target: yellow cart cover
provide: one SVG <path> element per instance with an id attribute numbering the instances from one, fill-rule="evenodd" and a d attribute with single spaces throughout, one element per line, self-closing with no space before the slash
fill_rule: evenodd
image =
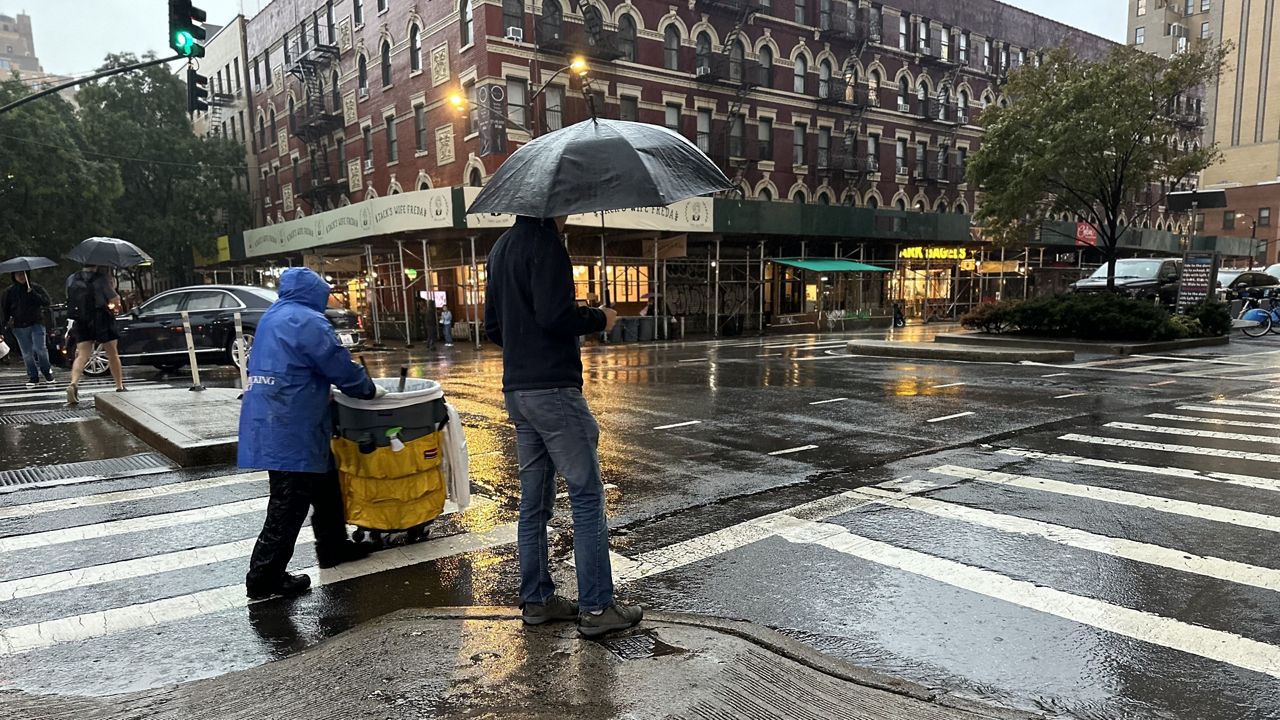
<path id="1" fill-rule="evenodd" d="M 332 448 L 337 464 L 347 523 L 364 528 L 388 531 L 408 529 L 433 520 L 444 511 L 446 488 L 442 462 L 442 432 L 438 431 L 406 443 L 398 453 L 390 447 L 379 447 L 371 453 L 361 453 L 357 443 L 343 438 L 333 438 Z"/>

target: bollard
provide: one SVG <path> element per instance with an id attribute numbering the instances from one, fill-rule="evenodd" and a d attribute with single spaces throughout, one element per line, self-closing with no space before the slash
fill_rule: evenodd
<path id="1" fill-rule="evenodd" d="M 189 314 L 186 310 L 181 313 L 189 360 L 189 364 L 191 368 L 193 386 L 188 390 L 193 391 L 201 391 L 205 390 L 200 381 L 199 371 Z"/>
<path id="2" fill-rule="evenodd" d="M 236 335 L 235 342 L 241 359 L 239 368 L 240 372 L 241 388 L 243 390 L 247 388 L 247 353 L 245 349 L 242 316 L 239 311 L 234 314 L 234 326 Z"/>

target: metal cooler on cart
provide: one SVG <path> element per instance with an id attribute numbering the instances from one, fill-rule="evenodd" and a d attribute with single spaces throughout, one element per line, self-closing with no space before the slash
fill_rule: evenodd
<path id="1" fill-rule="evenodd" d="M 399 379 L 379 378 L 373 381 L 389 392 L 383 397 L 364 401 L 335 392 L 333 453 L 337 465 L 347 523 L 357 527 L 355 539 L 384 543 L 402 540 L 412 542 L 425 538 L 428 525 L 445 510 L 446 495 L 462 510 L 469 504 L 469 483 L 465 439 L 455 410 L 445 402 L 443 391 L 436 381 L 406 378 L 402 392 Z"/>

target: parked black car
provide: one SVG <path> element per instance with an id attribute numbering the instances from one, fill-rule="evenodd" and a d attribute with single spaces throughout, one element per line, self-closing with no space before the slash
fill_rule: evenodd
<path id="1" fill-rule="evenodd" d="M 1132 258 L 1117 260 L 1115 272 L 1115 291 L 1135 298 L 1156 301 L 1168 306 L 1176 304 L 1180 283 L 1181 259 Z M 1107 292 L 1108 267 L 1104 263 L 1093 274 L 1069 286 L 1072 292 L 1087 293 Z"/>
<path id="2" fill-rule="evenodd" d="M 1280 279 L 1262 270 L 1223 269 L 1218 272 L 1217 281 L 1218 295 L 1225 300 L 1232 300 L 1238 298 L 1243 291 L 1247 291 L 1253 288 L 1264 288 L 1280 286 Z"/>
<path id="3" fill-rule="evenodd" d="M 246 347 L 251 348 L 258 321 L 278 296 L 274 290 L 252 286 L 200 285 L 169 290 L 151 298 L 134 311 L 120 316 L 117 321 L 120 338 L 118 345 L 124 363 L 128 365 L 148 364 L 165 371 L 177 370 L 189 362 L 181 312 L 188 312 L 197 358 L 201 364 L 240 364 L 240 355 L 235 346 L 235 313 L 240 312 Z M 325 312 L 345 347 L 356 349 L 364 345 L 362 323 L 355 313 L 340 307 L 333 299 Z M 100 375 L 108 370 L 100 350 L 86 368 L 86 373 Z"/>

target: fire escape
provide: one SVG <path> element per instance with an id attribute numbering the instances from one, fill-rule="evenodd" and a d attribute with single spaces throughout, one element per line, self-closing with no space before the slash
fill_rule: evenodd
<path id="1" fill-rule="evenodd" d="M 303 101 L 296 110 L 292 131 L 306 146 L 310 177 L 294 179 L 297 186 L 295 194 L 307 200 L 313 212 L 336 206 L 339 197 L 346 185 L 341 168 L 335 169 L 330 161 L 330 139 L 333 132 L 342 127 L 343 117 L 337 93 L 325 93 L 324 77 L 338 61 L 339 50 L 337 46 L 316 42 L 308 47 L 304 35 L 294 47 L 293 60 L 287 71 L 301 82 L 304 94 Z"/>
<path id="2" fill-rule="evenodd" d="M 827 158 L 818 157 L 817 170 L 822 171 L 842 172 L 847 179 L 849 189 L 865 190 L 871 175 L 879 171 L 877 158 L 858 154 L 859 140 L 862 134 L 864 117 L 869 108 L 877 104 L 877 98 L 872 96 L 868 88 L 859 87 L 858 79 L 848 69 L 847 59 L 845 73 L 839 77 L 831 77 L 826 83 L 826 87 L 819 86 L 819 103 L 845 112 L 844 123 L 844 138 L 841 147 L 830 150 Z M 881 28 L 872 28 L 869 7 L 852 8 L 851 3 L 843 0 L 832 0 L 821 4 L 819 16 L 820 39 L 832 43 L 851 45 L 849 59 L 860 59 L 870 43 L 881 41 Z"/>
<path id="3" fill-rule="evenodd" d="M 963 170 L 959 168 L 955 147 L 959 129 L 969 121 L 968 115 L 962 115 L 958 104 L 959 86 L 962 71 L 967 64 L 957 55 L 961 47 L 958 31 L 952 31 L 948 44 L 942 44 L 944 29 L 940 29 L 934 35 L 931 43 L 922 40 L 920 47 L 922 64 L 937 68 L 943 75 L 934 97 L 921 103 L 920 113 L 925 119 L 942 126 L 942 135 L 938 147 L 922 165 L 924 172 L 921 181 L 943 185 L 942 197 L 946 199 L 948 194 L 945 187 L 956 186 L 963 183 Z"/>
<path id="4" fill-rule="evenodd" d="M 733 19 L 733 27 L 725 35 L 720 51 L 705 58 L 699 56 L 695 70 L 696 81 L 702 84 L 720 86 L 733 90 L 733 95 L 727 103 L 727 119 L 719 137 L 714 140 L 710 155 L 733 171 L 732 181 L 736 188 L 755 159 L 745 139 L 745 120 L 742 110 L 748 95 L 763 83 L 762 70 L 758 62 L 745 59 L 745 27 L 754 15 L 765 8 L 756 0 L 696 0 L 697 8 L 709 14 Z"/>

